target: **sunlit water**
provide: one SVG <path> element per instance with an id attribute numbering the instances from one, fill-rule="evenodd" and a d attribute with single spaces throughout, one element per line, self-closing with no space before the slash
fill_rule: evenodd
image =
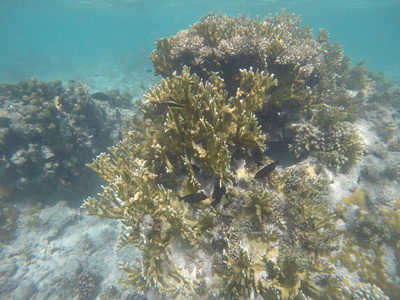
<path id="1" fill-rule="evenodd" d="M 364 58 L 368 67 L 378 72 L 384 72 L 388 80 L 400 81 L 400 56 L 398 52 L 400 45 L 400 1 L 393 0 L 377 1 L 337 1 L 319 0 L 297 1 L 260 0 L 230 1 L 177 1 L 107 0 L 58 1 L 0 0 L 0 82 L 14 82 L 25 78 L 34 77 L 44 80 L 59 78 L 63 80 L 96 77 L 120 77 L 128 83 L 133 74 L 139 74 L 152 67 L 150 61 L 147 57 L 151 52 L 156 39 L 173 35 L 197 21 L 206 13 L 221 11 L 229 15 L 245 13 L 251 16 L 274 14 L 284 8 L 288 11 L 302 16 L 303 25 L 310 25 L 316 34 L 319 28 L 326 28 L 331 35 L 331 40 L 340 42 L 343 46 L 345 53 L 351 57 L 353 64 Z"/>
<path id="2" fill-rule="evenodd" d="M 160 79 L 153 76 L 153 66 L 147 56 L 153 51 L 156 39 L 170 36 L 198 21 L 207 13 L 220 11 L 228 15 L 246 14 L 252 17 L 279 13 L 282 9 L 302 16 L 302 25 L 310 25 L 317 36 L 319 28 L 324 28 L 330 33 L 331 41 L 342 44 L 345 54 L 350 56 L 353 64 L 365 58 L 365 65 L 377 72 L 382 72 L 389 81 L 400 85 L 400 0 L 360 1 L 341 0 L 337 1 L 325 0 L 288 1 L 270 0 L 177 1 L 155 0 L 83 0 L 79 1 L 65 0 L 0 0 L 0 82 L 13 83 L 33 76 L 47 82 L 57 77 L 65 83 L 69 80 L 81 80 L 94 91 L 118 88 L 131 92 L 136 97 L 140 97 L 147 86 L 157 83 Z M 43 247 L 36 239 L 44 231 L 46 238 L 52 230 L 45 227 L 36 229 L 22 228 L 19 238 L 25 246 L 23 252 L 17 245 L 5 252 L 11 265 L 27 266 L 23 253 L 33 253 L 31 272 L 27 267 L 24 281 L 31 277 L 39 283 L 48 274 L 54 277 L 44 282 L 57 283 L 58 272 L 67 278 L 64 272 L 74 269 L 75 256 L 82 255 L 81 261 L 88 260 L 91 253 L 78 247 L 74 249 L 74 243 L 81 245 L 80 239 L 90 236 L 94 248 L 98 245 L 96 254 L 90 258 L 91 270 L 100 270 L 99 276 L 119 277 L 117 261 L 129 260 L 133 254 L 130 248 L 114 253 L 114 245 L 118 235 L 119 223 L 102 221 L 97 224 L 97 219 L 75 218 L 77 211 L 59 202 L 61 208 L 47 207 L 41 218 L 42 224 L 74 225 L 61 232 L 59 244 L 65 247 L 60 250 L 53 244 L 45 242 Z M 43 296 L 50 289 L 40 284 L 39 288 L 31 284 L 32 295 L 39 289 Z M 24 285 L 13 279 L 8 284 L 20 285 L 23 292 L 17 291 L 14 295 L 25 295 Z M 66 222 L 58 222 L 57 218 L 65 215 Z M 42 270 L 36 271 L 35 266 L 41 266 Z M 28 262 L 31 256 L 26 255 Z M 19 296 L 12 299 L 23 299 Z"/>

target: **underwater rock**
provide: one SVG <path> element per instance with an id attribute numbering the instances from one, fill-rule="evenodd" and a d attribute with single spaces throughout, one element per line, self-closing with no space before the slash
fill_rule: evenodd
<path id="1" fill-rule="evenodd" d="M 12 291 L 11 295 L 15 297 L 15 299 L 27 300 L 31 299 L 34 294 L 36 293 L 37 289 L 36 285 L 35 284 L 32 280 L 28 279 L 24 279 L 19 283 L 17 288 L 16 289 Z"/>
<path id="2" fill-rule="evenodd" d="M 93 100 L 86 86 L 78 82 L 71 82 L 64 86 L 57 80 L 46 83 L 34 78 L 12 84 L 0 84 L 0 94 L 2 98 L 0 109 L 0 152 L 2 156 L 2 165 L 9 166 L 2 169 L 0 181 L 7 183 L 4 188 L 9 191 L 9 197 L 15 191 L 40 197 L 56 192 L 71 193 L 84 189 L 86 184 L 96 177 L 86 170 L 85 163 L 112 144 L 118 141 L 122 127 L 121 120 L 123 116 L 127 116 L 132 112 L 124 108 L 113 108 L 114 104 L 124 104 L 125 108 L 132 98 L 127 94 L 122 94 L 115 90 L 110 92 L 108 101 Z M 87 181 L 81 179 L 86 177 Z"/>
<path id="3" fill-rule="evenodd" d="M 11 203 L 7 203 L 2 200 L 0 196 L 0 246 L 6 244 L 14 237 L 15 231 L 17 224 L 17 220 L 20 213 L 20 211 Z"/>

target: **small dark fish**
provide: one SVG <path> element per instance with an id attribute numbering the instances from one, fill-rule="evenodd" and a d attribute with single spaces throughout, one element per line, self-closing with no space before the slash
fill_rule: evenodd
<path id="1" fill-rule="evenodd" d="M 149 68 L 148 70 L 147 68 L 145 72 L 148 73 L 152 73 L 153 71 L 153 70 Z"/>
<path id="2" fill-rule="evenodd" d="M 165 101 L 157 104 L 153 111 L 153 112 L 155 115 L 159 115 L 167 113 L 168 109 L 168 107 L 175 108 L 179 108 L 179 109 L 184 107 L 185 106 L 171 101 Z"/>
<path id="3" fill-rule="evenodd" d="M 274 162 L 273 162 L 264 167 L 255 174 L 254 178 L 256 179 L 260 179 L 265 177 L 272 173 L 275 169 L 276 167 L 279 163 L 280 162 L 276 161 Z"/>
<path id="4" fill-rule="evenodd" d="M 364 65 L 365 61 L 365 59 L 362 59 L 358 62 L 357 62 L 356 66 L 358 67 L 362 67 L 360 66 Z"/>
<path id="5" fill-rule="evenodd" d="M 118 141 L 124 140 L 123 139 L 122 131 L 120 129 L 118 132 Z"/>
<path id="6" fill-rule="evenodd" d="M 312 72 L 308 78 L 306 79 L 305 84 L 311 88 L 313 88 L 316 84 L 320 83 L 319 82 L 322 78 L 317 72 L 316 68 L 314 68 Z"/>
<path id="7" fill-rule="evenodd" d="M 212 206 L 214 207 L 220 203 L 224 194 L 227 198 L 226 192 L 226 188 L 224 185 L 220 184 L 220 180 L 217 180 L 216 184 L 215 182 L 214 190 L 212 196 L 213 201 L 211 203 Z"/>
<path id="8" fill-rule="evenodd" d="M 110 96 L 108 94 L 101 92 L 97 92 L 90 95 L 94 98 L 94 99 L 104 101 L 108 101 L 110 100 Z"/>
<path id="9" fill-rule="evenodd" d="M 191 204 L 198 204 L 202 201 L 208 198 L 203 192 L 199 192 L 201 193 L 195 193 L 184 196 L 183 197 L 179 196 L 178 197 L 179 201 L 184 201 Z"/>
<path id="10" fill-rule="evenodd" d="M 258 166 L 262 165 L 262 160 L 263 158 L 262 153 L 259 147 L 257 146 L 255 146 L 250 149 L 251 158 L 252 157 L 254 161 L 257 165 Z"/>
<path id="11" fill-rule="evenodd" d="M 119 110 L 120 109 L 116 109 L 116 113 L 115 111 L 116 115 L 116 119 L 119 125 L 120 124 L 122 123 L 122 116 Z"/>
<path id="12" fill-rule="evenodd" d="M 140 84 L 140 88 L 143 88 L 141 89 L 145 90 L 147 89 L 143 86 L 145 85 Z"/>
<path id="13" fill-rule="evenodd" d="M 285 130 L 286 124 L 288 120 L 288 116 L 287 113 L 283 112 L 280 108 L 275 105 L 271 105 L 269 104 L 270 100 L 270 96 L 267 96 L 264 101 L 262 109 L 258 112 L 256 114 L 257 117 L 261 122 L 262 123 L 275 125 L 279 127 L 282 133 L 283 140 L 285 140 Z"/>
<path id="14" fill-rule="evenodd" d="M 131 56 L 131 54 L 129 53 L 125 55 L 124 55 L 122 59 L 125 61 L 127 61 L 129 56 Z"/>

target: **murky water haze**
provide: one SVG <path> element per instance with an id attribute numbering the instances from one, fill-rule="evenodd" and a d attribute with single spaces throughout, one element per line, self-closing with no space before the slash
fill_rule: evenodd
<path id="1" fill-rule="evenodd" d="M 327 29 L 331 36 L 331 40 L 340 42 L 343 46 L 345 53 L 351 57 L 353 64 L 363 58 L 370 68 L 378 72 L 383 71 L 389 80 L 400 81 L 400 57 L 397 50 L 400 46 L 400 3 L 396 1 L 288 1 L 264 1 L 258 0 L 236 1 L 104 1 L 4 1 L 0 1 L 0 69 L 0 81 L 11 82 L 30 77 L 37 77 L 44 80 L 49 80 L 55 77 L 63 79 L 78 77 L 84 72 L 91 71 L 93 75 L 101 74 L 105 64 L 125 72 L 142 71 L 152 66 L 147 57 L 152 52 L 156 38 L 170 36 L 196 22 L 208 12 L 221 12 L 231 15 L 245 13 L 253 17 L 257 15 L 264 16 L 278 12 L 283 8 L 302 17 L 302 24 L 311 26 L 317 35 L 319 27 Z"/>

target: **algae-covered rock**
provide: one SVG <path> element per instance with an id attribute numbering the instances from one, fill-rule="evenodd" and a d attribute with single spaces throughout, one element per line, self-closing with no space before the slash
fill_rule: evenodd
<path id="1" fill-rule="evenodd" d="M 81 177 L 94 178 L 87 170 L 84 165 L 97 154 L 118 141 L 121 129 L 121 113 L 127 114 L 125 109 L 112 108 L 109 104 L 93 99 L 89 93 L 89 88 L 82 83 L 71 81 L 64 87 L 59 79 L 46 83 L 34 78 L 12 84 L 0 84 L 0 152 L 2 156 L 0 163 L 0 190 L 10 195 L 16 190 L 22 192 L 41 196 L 50 194 L 56 191 L 61 192 L 70 192 L 79 190 L 87 183 Z M 126 106 L 127 96 L 116 91 L 112 91 L 113 105 L 122 104 Z"/>
<path id="2" fill-rule="evenodd" d="M 0 197 L 0 246 L 1 246 L 8 243 L 14 236 L 14 232 L 17 226 L 17 220 L 20 212 L 19 211 L 12 203 L 7 203 L 3 201 L 1 195 Z"/>

